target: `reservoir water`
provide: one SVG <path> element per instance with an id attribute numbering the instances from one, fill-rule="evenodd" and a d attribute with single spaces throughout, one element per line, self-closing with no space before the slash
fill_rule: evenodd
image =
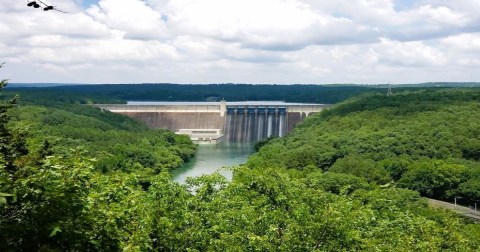
<path id="1" fill-rule="evenodd" d="M 215 172 L 218 172 L 229 180 L 232 178 L 232 172 L 229 168 L 246 162 L 247 158 L 254 153 L 254 143 L 230 142 L 223 142 L 217 145 L 199 145 L 198 149 L 194 157 L 187 162 L 180 168 L 172 171 L 172 173 L 174 180 L 180 183 L 185 183 L 187 177 L 196 177 L 207 174 L 211 174 Z"/>

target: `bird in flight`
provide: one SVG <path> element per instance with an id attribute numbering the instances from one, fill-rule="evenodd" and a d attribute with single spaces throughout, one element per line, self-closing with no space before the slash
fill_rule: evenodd
<path id="1" fill-rule="evenodd" d="M 30 1 L 32 0 L 27 0 L 27 6 L 32 7 L 36 9 L 41 8 L 45 11 L 48 11 L 53 10 L 58 11 L 64 13 L 68 13 L 64 11 L 57 8 L 56 7 L 45 3 L 40 0 L 36 0 Z"/>

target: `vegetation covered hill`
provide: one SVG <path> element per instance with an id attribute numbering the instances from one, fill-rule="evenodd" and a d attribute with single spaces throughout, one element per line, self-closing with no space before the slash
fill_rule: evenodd
<path id="1" fill-rule="evenodd" d="M 21 106 L 11 111 L 12 118 L 10 124 L 17 126 L 21 125 L 24 129 L 28 129 L 28 138 L 29 148 L 35 152 L 47 152 L 51 155 L 64 155 L 74 148 L 81 146 L 88 156 L 96 159 L 95 168 L 103 172 L 119 171 L 128 172 L 143 172 L 147 174 L 157 174 L 162 170 L 169 170 L 179 167 L 194 154 L 196 148 L 187 136 L 181 135 L 176 135 L 172 132 L 165 130 L 150 130 L 146 126 L 127 117 L 100 110 L 96 108 L 84 105 L 57 105 L 57 108 L 41 106 Z M 24 159 L 37 158 L 36 156 L 28 156 Z"/>
<path id="2" fill-rule="evenodd" d="M 375 184 L 382 185 L 392 182 L 395 186 L 412 189 L 419 192 L 424 196 L 440 199 L 453 199 L 453 197 L 463 197 L 464 202 L 480 200 L 480 90 L 457 90 L 427 90 L 416 92 L 399 93 L 392 96 L 378 95 L 366 95 L 347 101 L 319 114 L 309 118 L 288 137 L 273 140 L 248 161 L 249 166 L 254 168 L 277 167 L 302 170 L 307 169 L 319 169 L 329 173 L 339 173 L 355 175 Z"/>
<path id="3" fill-rule="evenodd" d="M 433 164 L 434 169 L 457 177 L 457 170 L 474 178 L 476 167 L 476 142 L 456 143 L 478 129 L 475 123 L 458 125 L 459 138 L 446 145 L 447 151 L 463 147 L 462 151 L 451 152 L 430 147 L 433 137 L 444 142 L 450 123 L 437 132 L 417 131 L 417 126 L 396 133 L 404 138 L 395 138 L 387 128 L 412 122 L 437 113 L 470 119 L 478 112 L 476 91 L 434 91 L 443 94 L 444 105 L 429 93 L 399 94 L 390 99 L 374 95 L 352 100 L 310 119 L 294 133 L 284 139 L 274 139 L 262 148 L 245 166 L 237 168 L 230 183 L 218 174 L 188 180 L 186 186 L 173 182 L 161 164 L 158 170 L 148 173 L 148 184 L 136 171 L 155 167 L 144 165 L 142 151 L 160 153 L 158 158 L 167 156 L 180 149 L 177 156 L 190 152 L 189 143 L 166 132 L 146 131 L 131 121 L 119 116 L 108 114 L 104 120 L 100 120 L 99 111 L 89 107 L 41 107 L 35 106 L 12 109 L 16 101 L 0 103 L 0 251 L 382 251 L 477 251 L 480 246 L 480 227 L 456 216 L 452 213 L 428 208 L 418 192 L 396 186 L 410 187 L 417 174 Z M 426 127 L 437 126 L 430 120 L 424 119 L 418 123 Z M 102 158 L 108 168 L 105 172 L 98 164 Z M 28 126 L 33 134 L 26 134 L 21 130 Z M 126 150 L 114 147 L 126 142 Z M 69 148 L 82 144 L 86 152 L 78 148 Z M 452 179 L 459 187 L 465 182 Z M 124 164 L 120 169 L 111 164 Z M 412 149 L 408 145 L 410 140 L 414 140 Z M 425 104 L 416 108 L 415 103 Z M 471 113 L 463 113 L 468 107 Z"/>

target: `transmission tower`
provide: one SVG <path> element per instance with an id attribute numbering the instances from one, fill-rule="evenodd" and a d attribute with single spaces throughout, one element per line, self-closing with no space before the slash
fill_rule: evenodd
<path id="1" fill-rule="evenodd" d="M 393 95 L 391 87 L 391 85 L 389 85 L 387 93 L 387 96 L 392 96 Z"/>

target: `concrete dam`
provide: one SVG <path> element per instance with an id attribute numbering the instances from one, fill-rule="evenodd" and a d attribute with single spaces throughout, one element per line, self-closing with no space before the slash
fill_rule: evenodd
<path id="1" fill-rule="evenodd" d="M 99 108 L 128 116 L 144 123 L 151 128 L 167 129 L 179 134 L 187 134 L 195 143 L 209 143 L 214 144 L 222 141 L 239 142 L 255 142 L 273 136 L 283 136 L 292 131 L 295 125 L 303 120 L 312 113 L 318 112 L 329 106 L 324 104 L 310 104 L 275 102 L 268 101 L 260 102 L 223 102 L 130 102 L 126 104 L 96 104 Z"/>

